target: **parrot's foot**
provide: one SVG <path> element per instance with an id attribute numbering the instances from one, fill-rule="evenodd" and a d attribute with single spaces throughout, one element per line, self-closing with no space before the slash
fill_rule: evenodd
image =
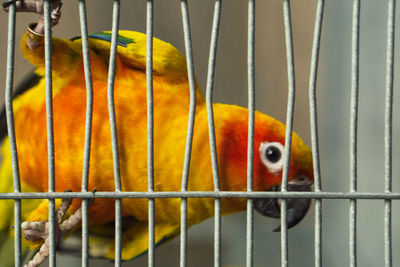
<path id="1" fill-rule="evenodd" d="M 26 42 L 27 46 L 32 50 L 36 49 L 44 43 L 44 6 L 42 1 L 30 0 L 16 0 L 16 12 L 28 12 L 35 13 L 40 15 L 38 23 L 31 23 L 28 27 L 28 37 Z M 61 10 L 62 4 L 61 0 L 52 0 L 51 3 L 51 15 L 50 13 L 51 25 L 52 27 L 58 24 L 59 20 L 61 16 Z M 10 6 L 14 1 L 6 1 L 2 4 L 4 11 L 8 12 Z"/>
<path id="2" fill-rule="evenodd" d="M 36 267 L 43 263 L 49 255 L 49 222 L 45 221 L 26 221 L 21 224 L 22 232 L 25 238 L 30 241 L 34 242 L 42 239 L 44 242 L 37 253 L 34 256 L 24 267 Z M 67 218 L 68 219 L 63 220 L 65 214 L 72 202 L 72 199 L 63 199 L 59 207 L 56 211 L 55 234 L 55 241 L 56 245 L 57 245 L 61 237 L 65 235 L 69 231 L 80 223 L 82 219 L 82 212 L 80 207 L 74 214 Z M 95 199 L 90 199 L 88 203 L 89 208 L 93 203 Z"/>

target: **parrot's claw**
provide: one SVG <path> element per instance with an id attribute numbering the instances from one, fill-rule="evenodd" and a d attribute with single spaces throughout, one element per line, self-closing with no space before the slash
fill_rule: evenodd
<path id="1" fill-rule="evenodd" d="M 25 238 L 26 239 L 33 242 L 37 241 L 41 239 L 45 239 L 48 234 L 47 223 L 44 221 L 34 221 L 30 222 L 26 221 L 21 224 L 22 231 Z"/>
<path id="2" fill-rule="evenodd" d="M 16 12 L 26 12 L 35 13 L 40 15 L 38 23 L 31 23 L 28 27 L 28 37 L 26 43 L 29 48 L 33 50 L 43 44 L 44 26 L 44 6 L 42 1 L 28 0 L 17 0 L 15 2 Z M 61 10 L 62 4 L 61 0 L 52 0 L 51 3 L 51 14 L 50 12 L 51 25 L 52 27 L 58 24 L 59 20 L 61 16 Z M 10 5 L 15 1 L 5 1 L 2 5 L 4 11 L 8 12 Z"/>
<path id="3" fill-rule="evenodd" d="M 33 241 L 44 240 L 44 242 L 37 253 L 34 256 L 24 267 L 36 267 L 43 263 L 49 255 L 49 222 L 45 221 L 26 221 L 21 224 L 22 232 L 26 240 Z M 59 207 L 56 211 L 55 236 L 55 241 L 56 245 L 57 245 L 61 237 L 69 231 L 80 223 L 82 219 L 82 212 L 81 207 L 73 214 L 63 221 L 63 219 L 66 212 L 72 204 L 72 199 L 67 199 L 63 199 Z M 95 199 L 90 199 L 88 203 L 89 208 L 93 203 Z"/>
<path id="4" fill-rule="evenodd" d="M 27 12 L 39 14 L 42 18 L 44 12 L 43 9 L 43 3 L 42 1 L 30 0 L 20 0 L 14 1 L 10 0 L 8 1 L 4 1 L 2 4 L 3 10 L 8 13 L 10 5 L 14 2 L 15 2 L 16 12 Z M 53 20 L 57 20 L 57 23 L 60 16 L 60 10 L 62 5 L 61 0 L 53 0 L 51 3 L 51 19 Z"/>

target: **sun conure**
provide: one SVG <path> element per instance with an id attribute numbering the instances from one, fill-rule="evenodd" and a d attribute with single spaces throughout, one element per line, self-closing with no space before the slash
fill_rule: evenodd
<path id="1" fill-rule="evenodd" d="M 154 38 L 153 62 L 154 106 L 154 191 L 180 191 L 188 122 L 189 90 L 186 62 L 182 54 L 169 43 Z M 115 85 L 115 105 L 119 147 L 122 191 L 148 191 L 147 169 L 146 66 L 146 35 L 131 31 L 119 31 Z M 81 190 L 85 126 L 86 92 L 82 53 L 82 43 L 80 38 L 69 40 L 52 38 L 55 169 L 55 187 L 57 192 Z M 36 66 L 37 83 L 17 95 L 13 102 L 20 175 L 23 192 L 47 192 L 48 186 L 45 91 L 43 45 L 34 50 L 27 48 L 24 35 L 21 46 L 25 58 Z M 111 32 L 103 32 L 89 36 L 90 57 L 92 69 L 93 91 L 93 118 L 89 181 L 89 190 L 114 191 L 114 178 L 109 117 L 107 105 L 107 78 Z M 221 191 L 246 191 L 248 112 L 246 108 L 224 104 L 213 104 Z M 280 190 L 285 142 L 285 125 L 271 117 L 256 111 L 255 116 L 254 157 L 254 191 Z M 214 191 L 210 154 L 206 106 L 201 90 L 197 85 L 195 125 L 188 187 L 188 191 Z M 148 199 L 131 198 L 122 200 L 123 225 L 122 257 L 125 261 L 148 251 Z M 97 257 L 114 258 L 114 199 L 96 199 L 89 210 L 90 230 L 90 254 Z M 297 135 L 293 132 L 288 190 L 309 191 L 313 181 L 311 150 Z M 176 198 L 155 199 L 155 242 L 160 243 L 180 234 L 180 199 Z M 189 198 L 187 215 L 189 227 L 214 215 L 214 200 L 210 198 Z M 0 171 L 0 192 L 12 192 L 12 173 L 8 139 L 5 135 L 5 129 L 1 129 L 3 134 L 2 153 L 4 158 Z M 37 221 L 48 220 L 47 200 L 24 200 L 22 215 L 24 221 Z M 292 198 L 289 202 L 288 226 L 292 227 L 303 218 L 309 208 L 309 200 Z M 279 218 L 280 201 L 276 199 L 255 199 L 255 208 L 263 215 Z M 13 221 L 13 201 L 0 201 L 0 230 L 9 231 Z M 227 198 L 222 200 L 222 211 L 223 215 L 246 210 L 246 199 Z M 67 214 L 73 214 L 80 206 L 82 201 L 75 199 Z"/>

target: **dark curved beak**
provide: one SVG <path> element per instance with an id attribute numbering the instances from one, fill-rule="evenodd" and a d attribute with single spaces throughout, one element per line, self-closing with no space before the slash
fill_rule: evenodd
<path id="1" fill-rule="evenodd" d="M 289 229 L 296 225 L 303 219 L 307 212 L 310 206 L 311 199 L 287 199 L 287 228 Z M 277 198 L 270 198 L 268 199 L 255 199 L 254 204 L 255 209 L 260 213 L 265 216 L 276 218 L 280 218 L 281 213 L 280 209 L 281 205 L 281 199 Z M 307 179 L 302 178 L 300 179 L 296 179 L 288 183 L 287 190 L 290 191 L 311 191 L 311 187 L 312 183 Z M 281 191 L 281 186 L 276 186 L 272 188 L 271 187 L 270 191 Z M 281 228 L 279 224 L 273 231 L 276 232 L 280 231 Z"/>

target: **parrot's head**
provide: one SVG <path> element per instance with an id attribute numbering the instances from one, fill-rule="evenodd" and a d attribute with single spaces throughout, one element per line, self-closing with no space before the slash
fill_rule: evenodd
<path id="1" fill-rule="evenodd" d="M 263 127 L 258 124 L 264 120 L 269 121 L 269 129 L 265 129 L 267 134 L 264 134 L 256 128 L 257 134 L 255 134 L 254 177 L 254 190 L 260 190 L 281 191 L 282 174 L 283 172 L 286 128 L 282 123 L 270 117 L 266 117 L 259 113 L 260 121 L 256 125 L 261 128 Z M 295 132 L 292 132 L 292 140 L 291 153 L 288 178 L 287 191 L 311 191 L 311 187 L 313 183 L 313 172 L 312 153 L 310 149 Z M 287 199 L 287 227 L 291 228 L 301 221 L 306 214 L 309 208 L 311 199 Z M 280 210 L 281 200 L 277 198 L 269 199 L 256 199 L 254 203 L 255 209 L 263 215 L 279 219 L 281 214 Z M 281 226 L 279 226 L 273 230 L 278 232 Z"/>
<path id="2" fill-rule="evenodd" d="M 253 179 L 253 191 L 281 191 L 282 176 L 285 159 L 284 158 L 286 128 L 285 125 L 273 118 L 259 112 L 255 112 L 254 149 L 253 162 L 254 166 Z M 246 173 L 247 167 L 247 109 L 243 109 L 243 112 L 237 111 L 243 115 L 231 114 L 230 119 L 226 120 L 225 126 L 224 159 L 228 159 L 222 171 L 227 181 L 227 190 L 246 190 L 246 185 L 247 177 Z M 297 134 L 293 132 L 287 191 L 310 191 L 314 180 L 313 173 L 312 153 L 310 149 L 301 139 Z M 288 199 L 287 204 L 287 222 L 288 228 L 295 226 L 306 214 L 309 208 L 311 199 Z M 275 218 L 280 218 L 280 210 L 281 200 L 277 198 L 259 198 L 254 201 L 255 209 L 263 215 Z M 279 226 L 274 231 L 280 231 Z"/>

